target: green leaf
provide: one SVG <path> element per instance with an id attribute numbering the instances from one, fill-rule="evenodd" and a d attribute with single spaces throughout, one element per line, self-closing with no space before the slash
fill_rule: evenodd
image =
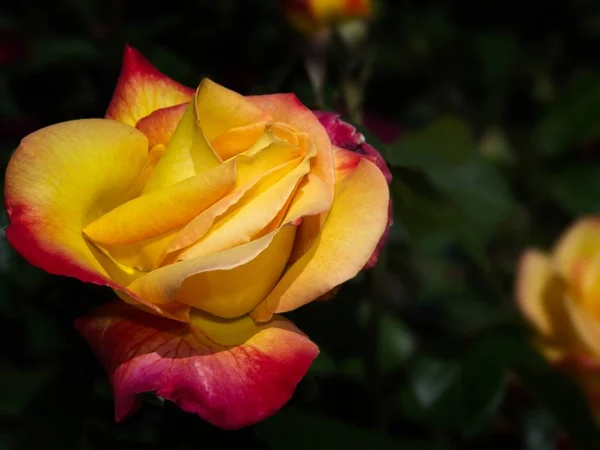
<path id="1" fill-rule="evenodd" d="M 506 358 L 496 357 L 495 339 L 483 339 L 476 342 L 458 358 L 449 359 L 426 356 L 418 360 L 411 371 L 408 386 L 400 392 L 400 401 L 406 414 L 415 419 L 428 425 L 456 430 L 467 436 L 481 432 L 489 423 L 504 397 L 508 373 L 508 365 Z"/>
<path id="2" fill-rule="evenodd" d="M 598 124 L 600 120 L 600 72 L 586 72 L 572 79 L 558 101 L 546 114 L 538 125 L 535 131 L 535 139 L 538 149 L 546 156 L 554 157 L 564 153 L 573 147 L 593 140 L 600 139 L 600 128 Z"/>
<path id="3" fill-rule="evenodd" d="M 451 117 L 444 117 L 439 119 L 422 129 L 408 133 L 393 146 L 389 156 L 390 163 L 395 166 L 424 169 L 447 168 L 465 162 L 475 151 L 475 145 L 470 128 L 464 121 Z"/>
<path id="4" fill-rule="evenodd" d="M 515 201 L 506 181 L 492 164 L 479 156 L 474 156 L 462 164 L 451 168 L 429 170 L 428 176 L 433 185 L 450 198 L 461 212 L 461 221 L 460 226 L 473 241 L 483 243 L 487 242 L 492 236 L 499 224 L 511 214 L 515 206 Z"/>

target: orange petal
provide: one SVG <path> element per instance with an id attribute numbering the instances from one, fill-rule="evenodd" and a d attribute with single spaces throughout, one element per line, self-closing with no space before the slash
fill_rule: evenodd
<path id="1" fill-rule="evenodd" d="M 151 147 L 158 145 L 167 145 L 176 129 L 187 107 L 187 103 L 160 109 L 159 109 L 144 117 L 137 122 L 136 127 L 146 135 L 149 141 Z"/>
<path id="2" fill-rule="evenodd" d="M 375 165 L 366 159 L 362 159 L 353 172 L 337 185 L 335 200 L 323 227 L 308 251 L 304 254 L 288 269 L 270 295 L 255 310 L 252 314 L 255 319 L 262 321 L 270 319 L 272 313 L 291 311 L 323 295 L 342 283 L 355 276 L 365 265 L 375 248 L 386 228 L 388 218 L 389 192 L 385 177 Z"/>
<path id="3" fill-rule="evenodd" d="M 111 245 L 128 244 L 140 241 L 163 234 L 185 224 L 200 213 L 230 192 L 235 185 L 236 178 L 235 165 L 231 163 L 221 165 L 178 183 L 136 198 L 117 207 L 85 227 L 83 232 L 95 242 L 101 245 Z"/>
<path id="4" fill-rule="evenodd" d="M 225 142 L 239 148 L 240 152 L 245 150 L 253 144 L 252 139 L 257 140 L 264 130 L 266 123 L 271 121 L 271 117 L 266 112 L 255 106 L 243 96 L 220 85 L 208 79 L 204 79 L 199 86 L 195 101 L 198 123 L 207 141 L 212 145 L 223 160 L 238 154 L 232 149 L 225 148 Z M 225 151 L 222 155 L 219 150 Z"/>
<path id="5" fill-rule="evenodd" d="M 222 134 L 211 143 L 213 148 L 220 156 L 223 160 L 227 160 L 251 148 L 261 137 L 265 131 L 266 126 L 266 122 L 259 122 L 249 125 L 230 129 Z"/>
<path id="6" fill-rule="evenodd" d="M 585 310 L 573 299 L 569 296 L 565 296 L 565 304 L 568 314 L 567 321 L 569 317 L 572 324 L 577 333 L 577 335 L 581 342 L 586 348 L 588 352 L 595 356 L 595 358 L 600 358 L 600 322 Z"/>
<path id="7" fill-rule="evenodd" d="M 194 313 L 190 324 L 182 324 L 145 314 L 118 302 L 114 302 L 76 321 L 76 327 L 91 347 L 109 375 L 115 399 L 115 419 L 120 422 L 133 413 L 139 405 L 137 394 L 150 392 L 175 403 L 185 411 L 196 414 L 216 426 L 226 429 L 237 429 L 260 421 L 275 413 L 290 399 L 298 382 L 302 379 L 319 351 L 317 347 L 289 321 L 277 316 L 268 324 L 257 324 L 248 316 L 234 320 L 220 320 L 198 312 Z"/>
<path id="8" fill-rule="evenodd" d="M 294 94 L 273 94 L 275 95 L 252 96 L 246 98 L 251 103 L 270 114 L 274 122 L 281 122 L 310 137 L 316 150 L 316 155 L 312 161 L 310 181 L 300 188 L 296 207 L 297 211 L 310 211 L 315 209 L 314 199 L 319 198 L 324 206 L 319 212 L 329 209 L 333 201 L 334 187 L 335 181 L 332 146 L 328 134 L 313 112 L 304 106 Z"/>
<path id="9" fill-rule="evenodd" d="M 134 48 L 127 46 L 124 54 L 122 67 L 115 91 L 111 100 L 105 118 L 116 120 L 131 126 L 136 126 L 139 120 L 160 109 L 178 105 L 189 101 L 194 93 L 193 89 L 185 87 L 169 78 L 158 70 Z"/>

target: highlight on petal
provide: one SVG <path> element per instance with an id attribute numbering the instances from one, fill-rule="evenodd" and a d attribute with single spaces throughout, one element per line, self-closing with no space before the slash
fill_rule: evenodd
<path id="1" fill-rule="evenodd" d="M 113 121 L 98 119 L 87 119 L 62 123 L 39 130 L 24 138 L 8 165 L 5 181 L 5 195 L 10 224 L 7 230 L 7 237 L 16 250 L 31 263 L 52 274 L 72 276 L 88 282 L 109 285 L 107 270 L 98 262 L 93 249 L 83 236 L 81 230 L 99 216 L 129 199 L 130 191 L 146 164 L 148 144 L 145 136 L 135 129 Z"/>
<path id="2" fill-rule="evenodd" d="M 302 256 L 290 266 L 269 296 L 252 313 L 254 318 L 261 321 L 269 320 L 273 313 L 290 311 L 314 300 L 356 275 L 364 266 L 372 254 L 386 228 L 388 218 L 389 190 L 385 179 L 380 170 L 368 160 L 361 159 L 353 172 L 336 185 L 336 194 L 334 203 L 320 232 L 312 244 Z"/>
<path id="3" fill-rule="evenodd" d="M 157 145 L 162 145 L 166 147 L 184 114 L 187 107 L 187 103 L 182 104 L 160 109 L 157 110 L 139 120 L 136 125 L 136 128 L 143 132 L 147 137 L 151 148 Z"/>
<path id="4" fill-rule="evenodd" d="M 200 312 L 193 313 L 190 324 L 181 324 L 146 314 L 120 302 L 114 302 L 76 321 L 76 328 L 92 348 L 109 375 L 115 399 L 115 418 L 119 423 L 133 413 L 139 405 L 137 394 L 151 392 L 178 405 L 184 411 L 196 414 L 216 426 L 226 429 L 237 429 L 260 421 L 274 414 L 291 398 L 298 382 L 302 379 L 319 351 L 317 347 L 290 322 L 277 315 L 267 324 L 257 324 L 248 316 L 233 320 L 218 319 Z"/>
<path id="5" fill-rule="evenodd" d="M 193 95 L 194 90 L 180 84 L 158 71 L 148 60 L 132 47 L 126 46 L 124 54 L 122 67 L 115 91 L 109 105 L 105 118 L 118 121 L 135 127 L 139 120 L 160 109 L 175 106 L 189 101 Z"/>

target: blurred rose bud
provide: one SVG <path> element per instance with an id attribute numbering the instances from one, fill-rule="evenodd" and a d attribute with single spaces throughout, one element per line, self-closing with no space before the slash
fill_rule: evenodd
<path id="1" fill-rule="evenodd" d="M 600 303 L 597 298 L 600 293 L 600 216 L 583 218 L 568 229 L 551 252 L 547 253 L 532 249 L 525 252 L 520 260 L 516 291 L 517 302 L 522 312 L 535 329 L 535 341 L 541 351 L 558 369 L 571 376 L 581 387 L 595 416 L 600 419 Z"/>
<path id="2" fill-rule="evenodd" d="M 283 10 L 291 24 L 299 31 L 305 34 L 311 35 L 329 27 L 334 25 L 359 19 L 369 19 L 372 14 L 372 0 L 281 0 Z"/>

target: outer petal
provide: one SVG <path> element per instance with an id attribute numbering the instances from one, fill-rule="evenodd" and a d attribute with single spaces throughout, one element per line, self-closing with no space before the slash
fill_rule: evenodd
<path id="1" fill-rule="evenodd" d="M 131 187 L 136 181 L 146 164 L 148 145 L 144 135 L 133 128 L 111 121 L 99 119 L 66 122 L 45 128 L 25 137 L 7 167 L 5 182 L 5 194 L 7 210 L 11 223 L 7 231 L 7 237 L 11 243 L 28 261 L 50 273 L 75 277 L 85 281 L 108 285 L 107 271 L 98 261 L 90 244 L 84 239 L 81 230 L 98 216 L 126 201 Z"/>
<path id="2" fill-rule="evenodd" d="M 182 324 L 148 315 L 120 303 L 113 303 L 75 322 L 76 327 L 92 348 L 109 374 L 115 397 L 115 415 L 117 421 L 121 421 L 134 412 L 138 405 L 136 395 L 143 392 L 152 392 L 175 403 L 185 411 L 197 414 L 214 425 L 226 429 L 236 429 L 263 420 L 277 411 L 290 399 L 297 384 L 305 374 L 319 349 L 290 322 L 278 316 L 265 325 L 258 325 L 248 317 L 231 321 L 218 320 L 198 312 L 193 315 L 190 325 Z"/>
<path id="3" fill-rule="evenodd" d="M 392 179 L 392 175 L 390 169 L 381 155 L 378 151 L 366 142 L 363 134 L 357 131 L 355 127 L 342 120 L 339 114 L 327 111 L 313 111 L 315 115 L 324 127 L 328 134 L 333 145 L 346 150 L 350 150 L 359 153 L 377 165 L 385 176 L 386 180 L 390 183 Z"/>
<path id="4" fill-rule="evenodd" d="M 121 267 L 83 238 L 82 229 L 94 219 L 129 199 L 137 181 L 148 165 L 147 138 L 137 130 L 117 122 L 100 119 L 88 119 L 62 123 L 42 129 L 26 137 L 10 160 L 5 177 L 5 200 L 10 223 L 6 233 L 8 239 L 16 250 L 31 263 L 52 274 L 71 276 L 87 282 L 109 286 L 122 292 L 139 274 Z M 189 308 L 173 302 L 163 307 L 152 305 L 133 293 L 121 294 L 129 301 L 155 313 L 186 322 Z"/>
<path id="5" fill-rule="evenodd" d="M 119 121 L 131 126 L 135 126 L 139 120 L 159 109 L 181 104 L 189 101 L 195 90 L 183 86 L 161 73 L 145 58 L 134 48 L 127 46 L 125 50 L 121 72 L 115 91 L 111 100 L 105 118 Z"/>
<path id="6" fill-rule="evenodd" d="M 516 298 L 519 306 L 524 315 L 534 324 L 542 335 L 548 338 L 555 334 L 552 311 L 556 309 L 556 304 L 564 301 L 565 290 L 554 274 L 550 257 L 536 250 L 529 250 L 523 254 L 519 263 L 516 287 Z"/>
<path id="7" fill-rule="evenodd" d="M 161 144 L 166 147 L 177 127 L 187 107 L 187 103 L 160 109 L 158 109 L 149 115 L 144 117 L 137 122 L 136 127 L 146 135 L 149 141 L 151 147 Z"/>
<path id="8" fill-rule="evenodd" d="M 274 121 L 286 124 L 301 132 L 305 133 L 314 140 L 314 144 L 316 148 L 316 154 L 311 169 L 312 178 L 315 182 L 310 182 L 300 188 L 298 195 L 298 210 L 313 210 L 314 198 L 321 198 L 322 206 L 319 211 L 313 212 L 313 214 L 327 210 L 332 205 L 335 180 L 333 159 L 331 142 L 325 130 L 312 111 L 305 107 L 294 94 L 273 94 L 275 95 L 251 96 L 246 98 L 255 105 L 270 114 Z M 310 191 L 319 191 L 314 196 Z"/>
<path id="9" fill-rule="evenodd" d="M 328 292 L 335 287 L 353 277 L 362 269 L 371 255 L 385 230 L 388 218 L 389 191 L 385 178 L 374 164 L 362 158 L 353 171 L 336 186 L 335 201 L 324 225 L 311 247 L 287 271 L 267 299 L 258 306 L 252 315 L 258 320 L 269 320 L 272 313 L 290 311 L 310 302 Z"/>

